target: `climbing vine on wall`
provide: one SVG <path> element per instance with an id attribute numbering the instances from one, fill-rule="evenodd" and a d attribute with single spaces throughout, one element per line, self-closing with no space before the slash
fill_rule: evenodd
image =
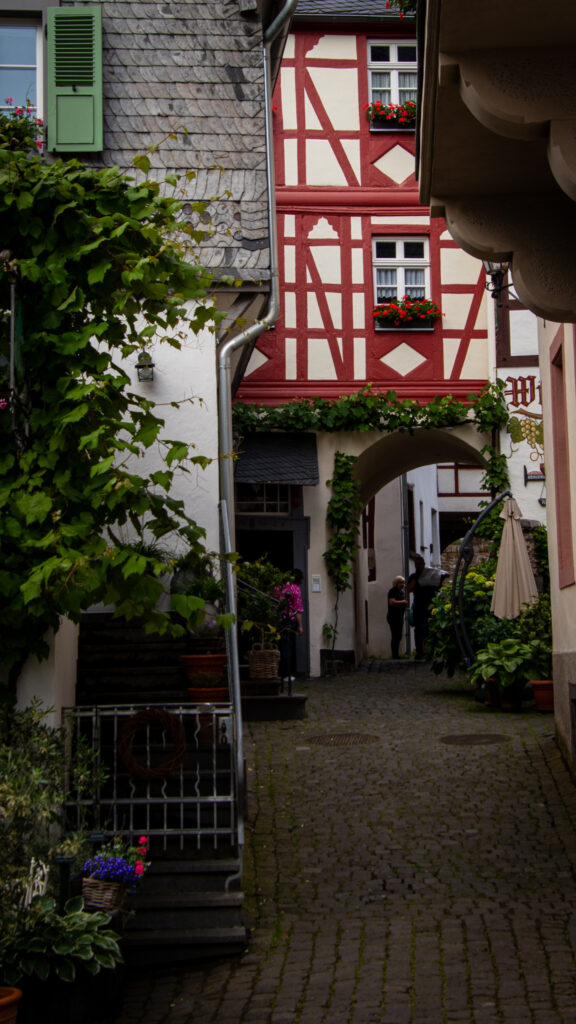
<path id="1" fill-rule="evenodd" d="M 381 393 L 369 386 L 339 399 L 304 398 L 276 407 L 238 403 L 234 406 L 234 425 L 236 434 L 276 430 L 329 432 L 350 431 L 406 432 L 413 434 L 416 429 L 444 429 L 472 422 L 480 432 L 492 434 L 492 440 L 480 450 L 487 463 L 481 487 L 494 495 L 507 487 L 508 481 L 507 458 L 498 451 L 497 434 L 508 423 L 508 414 L 503 393 L 505 383 L 498 381 L 488 385 L 479 393 L 469 394 L 467 404 L 449 396 L 435 398 L 425 405 L 411 399 L 399 399 L 395 391 Z M 355 457 L 336 452 L 333 478 L 327 482 L 332 488 L 332 497 L 327 508 L 327 521 L 332 533 L 324 559 L 338 597 L 340 593 L 351 586 L 351 571 L 356 556 L 359 521 L 362 504 L 354 474 Z"/>
<path id="2" fill-rule="evenodd" d="M 335 586 L 337 594 L 351 587 L 350 570 L 356 555 L 359 520 L 363 505 L 360 495 L 357 481 L 354 477 L 355 456 L 336 452 L 335 456 L 333 476 L 328 482 L 332 489 L 332 495 L 327 508 L 327 522 L 332 531 L 327 551 L 323 555 L 329 575 Z"/>

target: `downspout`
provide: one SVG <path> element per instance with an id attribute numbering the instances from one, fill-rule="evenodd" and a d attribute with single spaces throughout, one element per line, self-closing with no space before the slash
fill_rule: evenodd
<path id="1" fill-rule="evenodd" d="M 223 553 L 231 554 L 235 545 L 235 512 L 233 478 L 233 457 L 231 374 L 231 356 L 234 351 L 255 342 L 263 332 L 273 326 L 280 313 L 278 254 L 274 172 L 271 53 L 274 42 L 286 28 L 298 0 L 287 0 L 283 8 L 264 34 L 263 58 L 264 74 L 265 128 L 269 240 L 270 250 L 270 293 L 267 310 L 263 318 L 232 339 L 223 344 L 218 354 L 219 444 L 219 468 L 221 539 Z M 233 622 L 227 637 L 229 682 L 236 722 L 235 742 L 236 768 L 238 784 L 238 842 L 240 853 L 239 873 L 227 879 L 226 888 L 242 874 L 243 822 L 242 803 L 244 799 L 244 763 L 242 737 L 241 703 L 237 633 L 237 623 Z M 230 563 L 225 563 L 223 574 L 225 582 L 227 610 L 236 616 L 236 607 L 234 582 Z"/>
<path id="2" fill-rule="evenodd" d="M 265 135 L 267 175 L 268 222 L 270 246 L 270 293 L 267 311 L 262 319 L 222 345 L 218 358 L 220 496 L 227 510 L 230 536 L 233 541 L 235 536 L 234 525 L 233 461 L 231 454 L 233 446 L 232 426 L 231 355 L 238 349 L 257 341 L 262 333 L 273 326 L 280 313 L 278 254 L 274 170 L 272 102 L 271 53 L 273 44 L 287 24 L 299 0 L 286 0 L 284 7 L 264 33 L 263 61 L 264 65 Z"/>

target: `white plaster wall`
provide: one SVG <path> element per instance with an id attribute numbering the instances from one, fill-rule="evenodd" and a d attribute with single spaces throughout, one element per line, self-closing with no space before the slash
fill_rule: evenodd
<path id="1" fill-rule="evenodd" d="M 454 284 L 476 284 L 482 267 L 482 262 L 459 249 L 441 249 L 440 253 L 441 267 L 441 279 L 443 285 Z M 443 302 L 450 296 L 445 296 Z"/>
<path id="2" fill-rule="evenodd" d="M 376 577 L 375 581 L 368 582 L 368 565 L 365 551 L 362 582 L 361 607 L 364 613 L 364 600 L 368 601 L 368 621 L 369 631 L 365 654 L 383 658 L 391 658 L 390 630 L 386 621 L 387 607 L 387 595 L 395 576 L 404 574 L 402 536 L 402 498 L 400 477 L 377 492 L 375 503 L 375 530 L 374 537 L 375 545 Z"/>
<path id="3" fill-rule="evenodd" d="M 336 593 L 326 571 L 323 555 L 328 543 L 328 533 L 326 525 L 326 509 L 332 493 L 327 481 L 333 476 L 335 452 L 350 452 L 350 435 L 321 434 L 317 436 L 319 476 L 318 486 L 304 488 L 304 514 L 310 517 L 310 546 L 308 554 L 308 570 L 306 583 L 309 597 L 310 659 L 310 674 L 317 677 L 320 673 L 320 648 L 328 646 L 322 636 L 323 623 L 334 623 L 334 608 Z M 339 632 L 336 647 L 346 649 L 355 648 L 356 626 L 353 590 L 342 593 L 339 602 L 338 625 Z M 320 577 L 320 592 L 311 592 L 311 578 L 314 574 Z"/>
<path id="4" fill-rule="evenodd" d="M 573 762 L 576 758 L 572 735 L 570 686 L 576 682 L 576 637 L 574 627 L 576 620 L 576 585 L 559 588 L 556 528 L 555 468 L 552 455 L 546 462 L 547 488 L 547 525 L 548 529 L 553 631 L 555 720 L 561 744 Z M 573 385 L 576 371 L 573 337 L 573 325 L 564 325 L 564 373 L 567 408 L 572 525 L 572 539 L 575 553 L 576 549 L 576 397 Z M 550 397 L 550 382 L 549 349 L 559 330 L 559 324 L 539 321 L 539 347 L 542 384 L 545 446 L 552 451 L 552 425 Z"/>
<path id="5" fill-rule="evenodd" d="M 219 550 L 218 497 L 218 426 L 214 336 L 207 330 L 196 336 L 186 335 L 181 352 L 167 344 L 158 342 L 147 347 L 154 360 L 154 380 L 146 384 L 137 382 L 136 353 L 123 363 L 132 381 L 133 390 L 158 403 L 157 413 L 166 421 L 160 437 L 171 440 L 182 440 L 194 444 L 194 453 L 211 457 L 215 461 L 204 470 L 191 465 L 189 473 L 177 472 L 171 496 L 184 500 L 187 513 L 206 529 L 206 545 L 211 550 Z M 52 642 L 49 658 L 40 662 L 31 657 L 25 665 L 18 684 L 18 700 L 20 707 L 28 704 L 34 696 L 39 696 L 46 707 L 55 709 L 53 721 L 58 724 L 61 707 L 75 703 L 76 654 L 77 640 L 76 626 L 64 619 Z M 156 444 L 142 460 L 129 460 L 129 469 L 135 472 L 150 472 L 164 467 L 161 444 Z M 116 531 L 128 540 L 132 531 L 127 528 Z M 166 546 L 174 544 L 172 538 L 166 538 Z M 95 606 L 92 610 L 102 610 L 102 606 Z M 171 402 L 179 403 L 177 408 L 172 407 Z"/>
<path id="6" fill-rule="evenodd" d="M 54 728 L 61 724 L 61 712 L 63 707 L 73 706 L 75 702 L 78 626 L 66 619 L 62 619 L 57 633 L 46 636 L 51 650 L 47 659 L 40 661 L 35 657 L 30 657 L 25 664 L 19 679 L 17 689 L 17 707 L 21 709 L 28 706 L 36 697 L 48 712 L 46 723 Z"/>
<path id="7" fill-rule="evenodd" d="M 542 506 L 539 502 L 539 497 L 548 500 L 549 480 L 541 481 L 531 481 L 526 484 L 524 478 L 524 469 L 529 473 L 539 471 L 542 460 L 535 449 L 530 446 L 526 440 L 514 443 L 508 431 L 502 431 L 500 439 L 502 452 L 507 456 L 511 490 L 520 508 L 523 517 L 546 524 L 547 518 L 547 506 Z M 528 376 L 536 377 L 537 385 L 535 390 L 536 398 L 532 403 L 519 407 L 511 403 L 507 395 L 509 415 L 522 418 L 522 407 L 536 415 L 542 415 L 542 406 L 540 398 L 540 368 L 532 367 L 514 367 L 509 370 L 498 369 L 498 377 L 504 380 L 509 376 L 517 377 Z M 535 319 L 534 314 L 529 314 Z"/>
<path id="8" fill-rule="evenodd" d="M 438 510 L 437 479 L 436 466 L 425 466 L 407 473 L 407 484 L 412 487 L 414 498 L 415 529 L 417 549 L 415 553 L 422 555 L 428 565 L 440 566 L 441 561 L 438 535 L 434 536 L 432 528 L 432 509 Z M 419 513 L 422 507 L 422 515 Z"/>

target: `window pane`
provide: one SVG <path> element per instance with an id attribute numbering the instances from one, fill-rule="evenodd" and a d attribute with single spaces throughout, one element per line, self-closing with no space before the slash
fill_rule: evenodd
<path id="1" fill-rule="evenodd" d="M 417 101 L 417 74 L 399 72 L 399 99 L 402 104 L 408 100 Z"/>
<path id="2" fill-rule="evenodd" d="M 375 247 L 377 259 L 394 259 L 396 255 L 396 243 L 393 241 L 377 241 Z"/>
<path id="3" fill-rule="evenodd" d="M 5 100 L 11 97 L 13 106 L 24 106 L 28 100 L 32 106 L 36 107 L 36 72 L 32 69 L 12 69 L 0 68 L 0 95 L 1 105 L 5 107 Z"/>
<path id="4" fill-rule="evenodd" d="M 35 108 L 37 102 L 36 91 L 36 46 L 37 30 L 35 26 L 0 25 L 0 106 L 24 106 L 27 102 Z M 11 104 L 6 104 L 7 98 L 11 98 Z"/>
<path id="5" fill-rule="evenodd" d="M 416 45 L 398 45 L 398 60 L 404 62 L 416 62 L 417 56 L 417 52 Z"/>
<path id="6" fill-rule="evenodd" d="M 370 47 L 370 57 L 372 61 L 383 61 L 388 62 L 390 59 L 390 47 L 383 45 L 374 45 Z"/>
<path id="7" fill-rule="evenodd" d="M 0 26 L 0 65 L 36 65 L 36 28 L 31 26 Z"/>
<path id="8" fill-rule="evenodd" d="M 416 299 L 425 298 L 425 273 L 423 269 L 405 269 L 405 284 L 406 292 L 411 298 Z"/>
<path id="9" fill-rule="evenodd" d="M 378 268 L 376 272 L 376 299 L 377 303 L 391 301 L 397 298 L 397 273 L 395 269 L 384 269 Z"/>
<path id="10" fill-rule="evenodd" d="M 406 241 L 404 244 L 404 257 L 408 259 L 424 258 L 424 242 L 420 241 Z"/>
<path id="11" fill-rule="evenodd" d="M 371 98 L 373 102 L 379 101 L 387 106 L 391 101 L 391 90 L 390 85 L 391 81 L 391 77 L 390 73 L 384 72 L 373 72 L 371 77 L 372 85 L 372 93 Z"/>

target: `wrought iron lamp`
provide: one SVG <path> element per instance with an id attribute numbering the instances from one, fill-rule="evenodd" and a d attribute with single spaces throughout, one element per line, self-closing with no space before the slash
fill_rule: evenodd
<path id="1" fill-rule="evenodd" d="M 503 282 L 511 266 L 510 262 L 495 262 L 482 260 L 487 279 L 485 285 L 486 290 L 491 294 L 494 300 L 498 300 L 502 291 L 511 287 L 511 283 L 504 285 Z"/>
<path id="2" fill-rule="evenodd" d="M 154 364 L 151 355 L 144 349 L 142 349 L 139 354 L 136 366 L 139 382 L 151 382 L 154 378 Z"/>

